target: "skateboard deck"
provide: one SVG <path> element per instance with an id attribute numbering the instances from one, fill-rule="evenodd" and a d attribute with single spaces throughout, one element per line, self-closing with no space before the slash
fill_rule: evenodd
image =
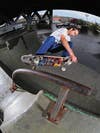
<path id="1" fill-rule="evenodd" d="M 65 65 L 70 65 L 72 63 L 70 57 L 66 57 L 56 56 L 42 55 L 36 55 L 28 54 L 30 55 L 25 55 L 21 56 L 21 61 L 26 64 L 31 65 L 33 69 L 37 68 L 39 66 L 49 66 L 56 67 L 60 67 L 62 71 L 66 71 L 66 69 Z"/>

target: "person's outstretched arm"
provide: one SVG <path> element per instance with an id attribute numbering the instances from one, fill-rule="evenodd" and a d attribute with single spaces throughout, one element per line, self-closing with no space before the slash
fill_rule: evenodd
<path id="1" fill-rule="evenodd" d="M 77 62 L 77 58 L 74 53 L 72 49 L 70 48 L 69 44 L 64 35 L 61 35 L 61 42 L 62 44 L 68 52 L 72 60 L 72 61 L 76 63 Z"/>

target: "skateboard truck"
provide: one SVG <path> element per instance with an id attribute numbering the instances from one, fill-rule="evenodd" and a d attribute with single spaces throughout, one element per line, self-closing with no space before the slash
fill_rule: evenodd
<path id="1" fill-rule="evenodd" d="M 67 110 L 67 108 L 65 108 L 64 104 L 67 98 L 68 93 L 70 89 L 65 87 L 61 87 L 60 91 L 58 95 L 58 98 L 56 102 L 50 102 L 50 103 L 47 108 L 46 110 L 47 118 L 48 120 L 56 124 L 58 124 L 62 118 L 64 114 Z"/>

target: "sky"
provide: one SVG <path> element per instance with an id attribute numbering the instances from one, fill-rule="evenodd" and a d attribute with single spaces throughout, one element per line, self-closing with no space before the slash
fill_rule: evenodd
<path id="1" fill-rule="evenodd" d="M 53 16 L 58 15 L 56 16 L 70 17 L 81 19 L 87 21 L 94 23 L 96 23 L 100 24 L 100 17 L 87 13 L 78 11 L 70 10 L 53 10 Z"/>
<path id="2" fill-rule="evenodd" d="M 53 15 L 59 15 L 67 17 L 71 17 L 78 18 L 91 22 L 95 23 L 95 22 L 100 24 L 100 17 L 87 13 L 78 11 L 70 10 L 54 10 L 53 13 Z"/>

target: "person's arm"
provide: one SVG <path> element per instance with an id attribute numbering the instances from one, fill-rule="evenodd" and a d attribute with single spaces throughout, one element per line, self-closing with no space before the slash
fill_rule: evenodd
<path id="1" fill-rule="evenodd" d="M 74 53 L 72 49 L 70 48 L 69 44 L 64 35 L 61 35 L 61 42 L 62 44 L 68 52 L 73 62 L 77 62 L 77 58 Z"/>

